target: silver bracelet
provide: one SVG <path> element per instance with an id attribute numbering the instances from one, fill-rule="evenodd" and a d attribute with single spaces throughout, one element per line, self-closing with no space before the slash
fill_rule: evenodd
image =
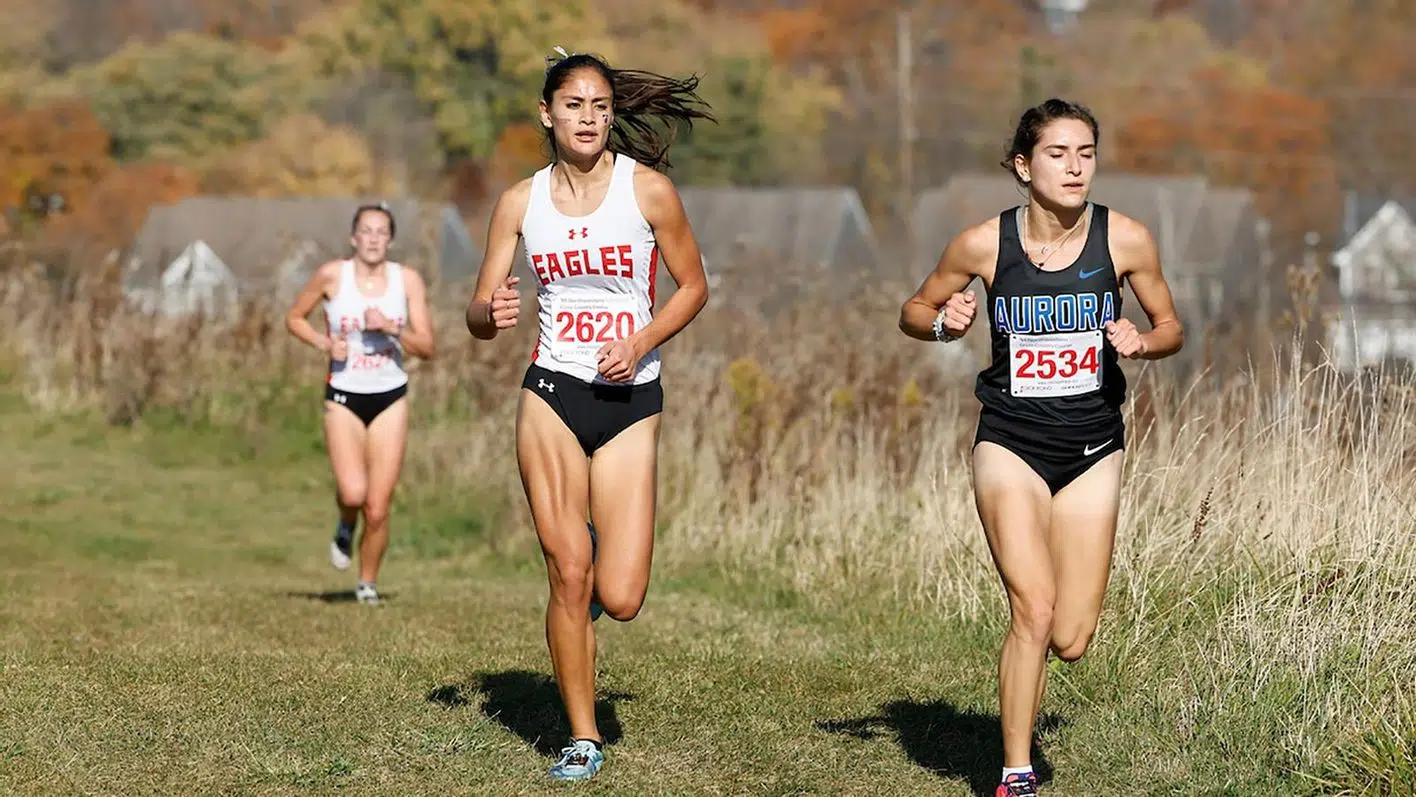
<path id="1" fill-rule="evenodd" d="M 944 327 L 944 320 L 946 315 L 947 309 L 941 307 L 934 320 L 932 326 L 934 336 L 936 341 L 945 343 L 952 342 L 958 339 L 957 337 L 947 334 Z"/>

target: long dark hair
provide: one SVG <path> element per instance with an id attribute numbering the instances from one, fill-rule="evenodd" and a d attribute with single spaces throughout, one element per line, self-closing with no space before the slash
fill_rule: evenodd
<path id="1" fill-rule="evenodd" d="M 677 136 L 675 121 L 690 131 L 695 118 L 717 122 L 708 104 L 697 95 L 699 79 L 696 75 L 681 79 L 641 70 L 611 68 L 605 60 L 592 54 L 566 54 L 561 50 L 562 57 L 548 59 L 551 64 L 547 70 L 541 97 L 549 107 L 555 91 L 561 88 L 575 71 L 589 68 L 600 74 L 611 88 L 614 121 L 610 131 L 608 148 L 656 169 L 670 167 L 667 152 Z M 656 117 L 668 130 L 660 130 L 652 123 Z M 555 149 L 553 132 L 547 130 L 553 154 Z"/>

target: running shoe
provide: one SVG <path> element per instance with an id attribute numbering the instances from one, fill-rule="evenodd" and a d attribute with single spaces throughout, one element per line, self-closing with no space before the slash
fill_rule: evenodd
<path id="1" fill-rule="evenodd" d="M 355 593 L 356 600 L 361 604 L 374 605 L 379 605 L 380 598 L 374 584 L 368 583 L 360 582 L 356 588 Z"/>
<path id="2" fill-rule="evenodd" d="M 603 614 L 603 608 L 597 600 L 592 591 L 592 595 L 589 609 L 592 622 L 598 619 Z M 587 522 L 592 546 L 592 566 L 596 558 L 598 546 L 597 536 L 592 522 Z"/>
<path id="3" fill-rule="evenodd" d="M 330 546 L 329 554 L 331 563 L 335 569 L 342 571 L 348 569 L 351 563 L 351 556 L 354 533 L 354 525 L 346 525 L 341 519 L 337 525 L 335 536 Z"/>
<path id="4" fill-rule="evenodd" d="M 557 780 L 580 780 L 592 778 L 604 763 L 604 754 L 590 740 L 574 740 L 571 745 L 561 750 L 561 758 L 549 771 L 550 777 Z"/>
<path id="5" fill-rule="evenodd" d="M 1038 797 L 1037 782 L 1034 774 L 1010 774 L 1000 783 L 995 792 L 995 797 Z"/>

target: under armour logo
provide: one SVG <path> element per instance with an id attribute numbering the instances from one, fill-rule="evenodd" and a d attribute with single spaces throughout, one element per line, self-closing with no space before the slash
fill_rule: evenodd
<path id="1" fill-rule="evenodd" d="M 588 227 L 579 228 L 579 237 L 588 237 Z M 569 238 L 573 240 L 577 237 L 577 230 L 573 228 L 569 230 Z"/>
<path id="2" fill-rule="evenodd" d="M 538 388 L 543 389 L 549 392 L 554 393 L 555 388 L 554 384 L 548 382 L 543 379 L 538 379 Z"/>
<path id="3" fill-rule="evenodd" d="M 347 396 L 342 393 L 335 393 L 333 397 L 334 401 L 342 405 L 347 403 Z"/>

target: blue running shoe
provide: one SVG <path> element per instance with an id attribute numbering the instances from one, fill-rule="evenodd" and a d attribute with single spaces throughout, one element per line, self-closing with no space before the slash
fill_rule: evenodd
<path id="1" fill-rule="evenodd" d="M 561 750 L 561 758 L 549 771 L 550 777 L 557 780 L 582 780 L 591 778 L 599 771 L 604 761 L 604 754 L 590 740 L 573 740 L 571 745 Z"/>
<path id="2" fill-rule="evenodd" d="M 595 599 L 592 593 L 592 596 L 589 608 L 592 622 L 598 619 L 603 613 L 603 608 Z M 594 562 L 597 554 L 598 545 L 597 536 L 592 522 L 587 522 L 592 546 L 592 563 Z"/>

